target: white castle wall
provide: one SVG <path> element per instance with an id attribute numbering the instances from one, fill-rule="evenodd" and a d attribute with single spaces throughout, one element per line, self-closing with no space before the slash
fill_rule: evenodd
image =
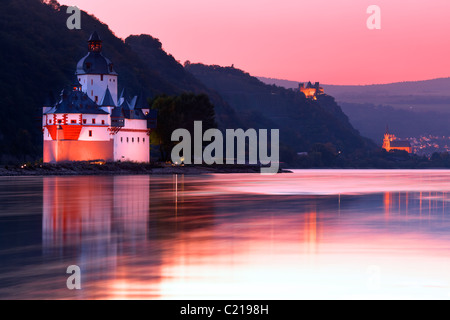
<path id="1" fill-rule="evenodd" d="M 125 161 L 148 162 L 150 161 L 149 150 L 149 137 L 147 134 L 147 120 L 125 119 L 125 125 L 114 137 L 114 161 Z"/>
<path id="2" fill-rule="evenodd" d="M 82 87 L 82 91 L 88 95 L 94 102 L 100 103 L 108 87 L 111 93 L 113 100 L 117 106 L 117 98 L 118 94 L 117 85 L 117 75 L 103 75 L 103 82 L 102 80 L 102 75 L 88 74 L 83 75 L 78 75 L 78 79 Z M 95 99 L 97 96 L 97 101 Z"/>

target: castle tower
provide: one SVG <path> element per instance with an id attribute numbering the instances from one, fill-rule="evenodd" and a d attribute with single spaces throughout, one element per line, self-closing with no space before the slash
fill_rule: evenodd
<path id="1" fill-rule="evenodd" d="M 117 105 L 117 74 L 114 70 L 112 62 L 102 55 L 102 41 L 96 31 L 94 31 L 88 41 L 88 54 L 78 62 L 76 73 L 78 80 L 82 87 L 82 91 L 87 94 L 90 99 L 92 99 L 95 103 L 99 103 L 104 96 L 108 87 L 115 105 Z"/>
<path id="2" fill-rule="evenodd" d="M 110 114 L 111 114 L 112 110 L 116 105 L 109 89 L 109 87 L 107 87 L 107 88 L 104 95 L 99 104 L 103 110 Z"/>
<path id="3" fill-rule="evenodd" d="M 384 135 L 383 145 L 382 148 L 389 152 L 391 148 L 390 145 L 391 139 L 391 135 L 389 133 L 389 129 L 387 125 L 386 127 L 386 131 Z"/>
<path id="4" fill-rule="evenodd" d="M 77 65 L 76 75 L 79 83 L 74 84 L 69 90 L 63 90 L 57 103 L 46 102 L 43 108 L 42 128 L 43 136 L 43 162 L 80 161 L 126 161 L 149 162 L 150 158 L 149 150 L 150 146 L 149 137 L 152 128 L 156 128 L 156 115 L 154 111 L 150 110 L 143 97 L 134 96 L 131 100 L 124 91 L 119 100 L 117 93 L 117 74 L 114 70 L 111 61 L 102 55 L 102 42 L 95 31 L 88 40 L 88 54 L 79 61 Z"/>

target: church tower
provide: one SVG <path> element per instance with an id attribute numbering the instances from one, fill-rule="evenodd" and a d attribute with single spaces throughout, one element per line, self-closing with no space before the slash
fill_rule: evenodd
<path id="1" fill-rule="evenodd" d="M 389 134 L 389 130 L 387 125 L 386 127 L 386 131 L 384 135 L 383 145 L 382 148 L 389 152 L 391 148 L 390 146 L 391 140 L 391 135 Z"/>
<path id="2" fill-rule="evenodd" d="M 108 88 L 115 105 L 117 105 L 117 74 L 114 70 L 113 63 L 102 54 L 102 41 L 96 31 L 94 31 L 88 41 L 88 54 L 79 61 L 77 65 L 76 75 L 78 80 L 82 87 L 82 91 L 87 94 L 90 99 L 99 104 L 104 97 Z"/>

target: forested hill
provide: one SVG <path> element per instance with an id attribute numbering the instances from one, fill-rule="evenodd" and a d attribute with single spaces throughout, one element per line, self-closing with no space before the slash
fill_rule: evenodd
<path id="1" fill-rule="evenodd" d="M 142 91 L 147 97 L 153 97 L 159 94 L 177 94 L 187 91 L 207 93 L 216 106 L 219 124 L 229 126 L 231 121 L 236 121 L 233 110 L 224 102 L 218 94 L 214 93 L 185 71 L 175 59 L 164 51 L 159 41 L 148 36 L 127 38 L 127 44 L 121 39 L 117 38 L 109 28 L 92 16 L 82 11 L 81 24 L 82 30 L 70 30 L 65 26 L 69 16 L 66 12 L 67 6 L 59 6 L 57 2 L 46 4 L 39 0 L 2 0 L 0 14 L 0 40 L 1 44 L 0 57 L 0 161 L 33 159 L 42 157 L 42 138 L 40 124 L 41 109 L 50 92 L 57 97 L 61 89 L 74 83 L 76 64 L 87 52 L 87 39 L 95 29 L 103 40 L 103 54 L 110 59 L 119 75 L 119 90 L 126 85 L 129 94 L 137 94 Z M 141 59 L 140 53 L 146 50 L 154 53 Z M 137 48 L 135 53 L 132 48 Z"/>
<path id="2" fill-rule="evenodd" d="M 266 85 L 242 71 L 232 68 L 210 67 L 199 65 L 189 65 L 184 68 L 169 54 L 165 52 L 159 40 L 147 35 L 131 36 L 124 41 L 116 36 L 108 27 L 93 16 L 82 11 L 81 30 L 69 30 L 66 26 L 67 19 L 66 6 L 60 6 L 56 1 L 26 0 L 2 0 L 0 14 L 0 39 L 2 46 L 0 53 L 0 162 L 34 160 L 42 156 L 41 109 L 50 92 L 57 97 L 62 89 L 74 83 L 76 64 L 87 53 L 87 40 L 94 29 L 103 38 L 103 54 L 111 59 L 119 76 L 119 91 L 125 86 L 131 95 L 142 92 L 149 98 L 160 94 L 175 95 L 183 92 L 206 93 L 214 104 L 218 123 L 221 128 L 280 128 L 282 148 L 292 153 L 309 150 L 315 143 L 331 143 L 337 150 L 348 153 L 373 147 L 372 143 L 364 139 L 352 127 L 331 96 L 324 96 L 316 102 L 307 100 L 303 94 L 282 88 Z"/>
<path id="3" fill-rule="evenodd" d="M 186 64 L 185 68 L 210 88 L 218 92 L 243 119 L 255 127 L 279 128 L 281 142 L 296 152 L 309 151 L 312 146 L 317 143 L 331 143 L 337 150 L 348 154 L 360 150 L 366 150 L 374 146 L 370 140 L 361 137 L 357 131 L 350 124 L 347 117 L 331 96 L 321 95 L 317 101 L 306 99 L 303 93 L 272 85 L 267 85 L 247 73 L 232 67 L 208 66 L 201 64 Z"/>
<path id="4" fill-rule="evenodd" d="M 149 35 L 131 35 L 124 42 L 136 53 L 147 68 L 157 73 L 159 77 L 171 84 L 175 88 L 175 92 L 171 92 L 165 91 L 166 94 L 178 94 L 182 92 L 192 92 L 197 94 L 204 93 L 208 95 L 215 108 L 216 116 L 219 126 L 223 128 L 240 127 L 242 124 L 239 118 L 234 111 L 217 92 L 207 87 L 190 73 L 186 71 L 182 65 L 176 61 L 174 57 L 163 50 L 161 42 Z"/>

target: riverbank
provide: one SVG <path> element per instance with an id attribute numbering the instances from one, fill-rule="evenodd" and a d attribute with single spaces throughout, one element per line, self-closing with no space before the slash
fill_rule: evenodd
<path id="1" fill-rule="evenodd" d="M 69 163 L 52 164 L 34 163 L 29 163 L 21 165 L 7 166 L 0 166 L 0 176 L 27 176 L 76 175 L 131 175 L 150 174 L 154 175 L 175 174 L 186 174 L 191 175 L 217 173 L 260 173 L 261 167 L 257 165 L 197 165 L 175 166 L 164 163 L 148 163 L 116 162 L 112 163 L 96 162 L 71 162 Z M 280 173 L 289 171 L 280 169 Z"/>

